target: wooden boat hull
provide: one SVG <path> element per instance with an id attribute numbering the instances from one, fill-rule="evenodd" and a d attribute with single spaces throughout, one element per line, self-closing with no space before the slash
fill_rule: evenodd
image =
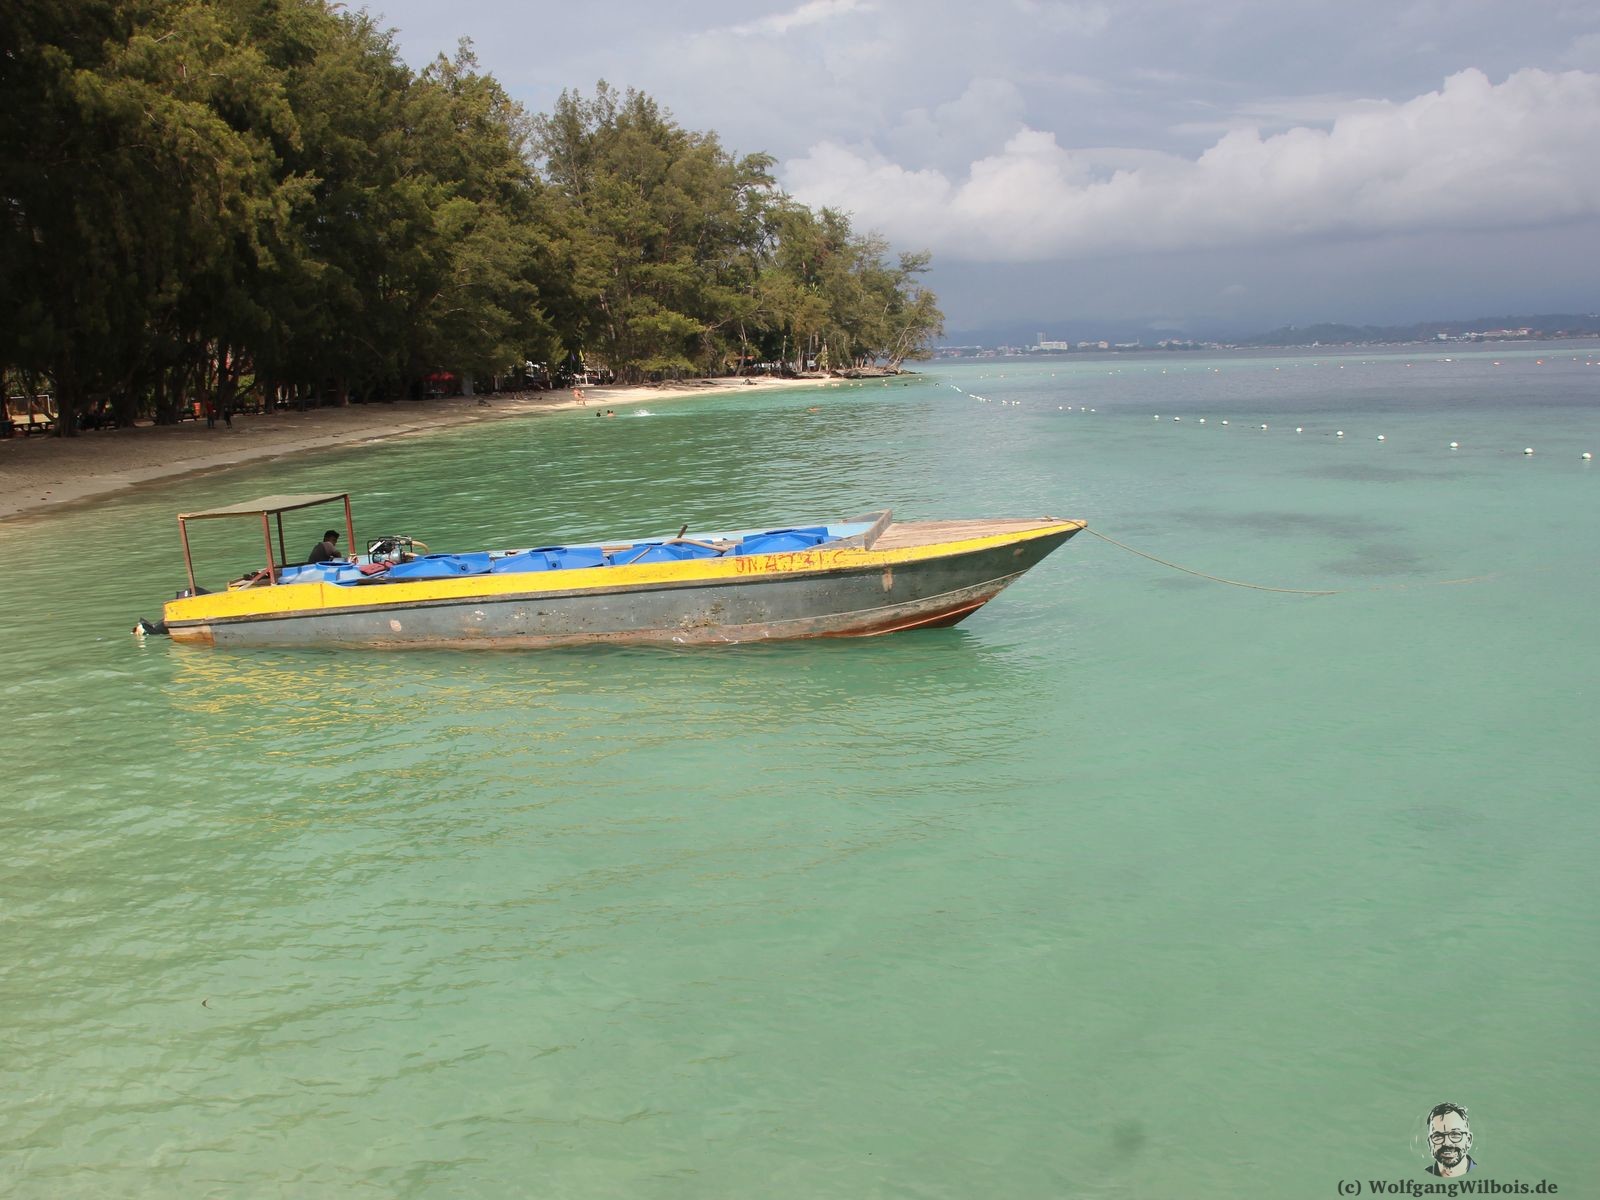
<path id="1" fill-rule="evenodd" d="M 166 624 L 175 641 L 219 646 L 536 648 L 599 643 L 719 644 L 814 637 L 870 636 L 907 629 L 954 624 L 967 617 L 1083 527 L 1082 521 L 944 522 L 936 530 L 980 535 L 928 542 L 931 523 L 892 525 L 873 548 L 828 548 L 735 558 L 348 588 L 310 583 L 189 598 L 168 604 Z"/>

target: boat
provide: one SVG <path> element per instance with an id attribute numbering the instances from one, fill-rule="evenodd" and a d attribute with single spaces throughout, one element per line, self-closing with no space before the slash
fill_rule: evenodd
<path id="1" fill-rule="evenodd" d="M 953 625 L 970 615 L 1086 526 L 1083 521 L 1058 518 L 895 521 L 890 509 L 836 522 L 690 533 L 686 524 L 674 535 L 467 553 L 429 553 L 427 545 L 406 534 L 375 537 L 355 558 L 290 566 L 283 531 L 283 514 L 324 505 L 342 505 L 347 547 L 357 546 L 349 493 L 271 496 L 177 516 L 189 586 L 165 605 L 162 623 L 140 622 L 140 630 L 168 634 L 175 642 L 213 647 L 445 647 L 534 648 L 604 643 L 719 644 L 816 637 L 854 637 Z M 266 565 L 209 591 L 196 582 L 189 532 L 192 521 L 247 520 L 258 527 Z"/>

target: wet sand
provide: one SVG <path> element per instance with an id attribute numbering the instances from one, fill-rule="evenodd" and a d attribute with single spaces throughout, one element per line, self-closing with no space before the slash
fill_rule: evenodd
<path id="1" fill-rule="evenodd" d="M 38 435 L 0 440 L 0 521 L 97 499 L 130 486 L 177 475 L 216 470 L 272 457 L 483 422 L 504 420 L 582 407 L 602 410 L 632 404 L 663 402 L 709 392 L 751 388 L 773 389 L 825 386 L 827 381 L 816 379 L 786 380 L 758 377 L 753 380 L 725 379 L 660 386 L 585 388 L 581 405 L 570 390 L 528 392 L 318 409 L 235 415 L 231 427 L 190 420 L 180 425 L 86 432 L 71 440 Z"/>

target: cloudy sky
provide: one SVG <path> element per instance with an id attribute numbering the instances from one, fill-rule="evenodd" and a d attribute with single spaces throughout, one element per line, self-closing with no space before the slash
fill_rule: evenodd
<path id="1" fill-rule="evenodd" d="M 717 131 L 728 149 L 776 155 L 779 182 L 802 202 L 843 208 L 901 248 L 933 251 L 931 276 L 955 335 L 1021 325 L 1054 336 L 1248 332 L 1308 321 L 1391 322 L 1527 312 L 1600 310 L 1600 4 L 1559 0 L 1350 0 L 1312 5 L 1289 0 L 988 0 L 683 0 L 676 4 L 623 0 L 554 5 L 514 0 L 371 0 L 413 66 L 470 37 L 481 62 L 526 106 L 544 112 L 564 87 L 591 93 L 596 80 L 647 91 L 690 128 Z"/>

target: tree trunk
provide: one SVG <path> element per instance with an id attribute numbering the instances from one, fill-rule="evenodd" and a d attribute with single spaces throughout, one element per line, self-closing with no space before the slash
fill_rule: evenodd
<path id="1" fill-rule="evenodd" d="M 154 371 L 152 391 L 152 417 L 155 425 L 171 424 L 172 420 L 169 411 L 166 371 L 159 367 Z"/>
<path id="2" fill-rule="evenodd" d="M 237 377 L 230 372 L 220 375 L 216 391 L 216 397 L 215 402 L 219 413 L 227 426 L 231 427 L 231 420 L 237 388 Z"/>
<path id="3" fill-rule="evenodd" d="M 124 380 L 121 386 L 112 395 L 112 417 L 118 427 L 124 428 L 133 427 L 138 414 L 138 405 L 143 381 L 138 371 L 132 371 Z"/>
<path id="4" fill-rule="evenodd" d="M 78 416 L 82 399 L 81 384 L 70 352 L 62 352 L 53 365 L 53 381 L 57 415 L 55 432 L 58 437 L 75 437 L 78 433 Z"/>

